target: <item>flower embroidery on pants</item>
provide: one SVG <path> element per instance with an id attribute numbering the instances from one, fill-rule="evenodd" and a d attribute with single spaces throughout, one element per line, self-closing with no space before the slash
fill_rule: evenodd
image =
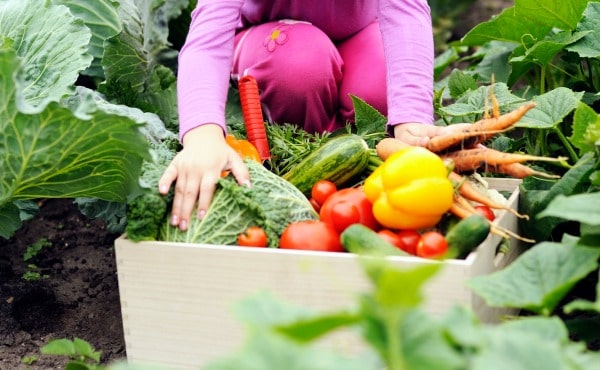
<path id="1" fill-rule="evenodd" d="M 263 46 L 265 46 L 269 52 L 273 52 L 278 45 L 283 45 L 288 39 L 288 35 L 286 31 L 291 27 L 285 24 L 279 24 L 268 34 L 263 43 Z"/>

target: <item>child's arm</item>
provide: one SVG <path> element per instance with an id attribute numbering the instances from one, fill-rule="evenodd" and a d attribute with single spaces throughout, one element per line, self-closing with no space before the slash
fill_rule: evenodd
<path id="1" fill-rule="evenodd" d="M 414 122 L 429 124 L 433 123 L 433 65 L 434 55 L 433 34 L 430 11 L 426 0 L 380 0 L 380 25 L 387 62 L 388 82 L 388 121 L 391 126 L 399 123 Z"/>
<path id="2" fill-rule="evenodd" d="M 237 0 L 204 1 L 200 0 L 192 14 L 190 28 L 186 41 L 179 54 L 178 79 L 178 106 L 181 139 L 190 129 L 209 122 L 219 124 L 225 132 L 225 107 L 232 63 L 235 31 L 238 24 L 240 11 L 243 1 Z"/>

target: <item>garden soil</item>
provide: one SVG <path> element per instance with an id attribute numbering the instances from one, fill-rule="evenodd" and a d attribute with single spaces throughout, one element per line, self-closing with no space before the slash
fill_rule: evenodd
<path id="1" fill-rule="evenodd" d="M 40 212 L 31 220 L 27 221 L 10 240 L 0 239 L 0 370 L 63 370 L 67 361 L 64 357 L 40 354 L 40 348 L 51 340 L 80 338 L 85 340 L 101 353 L 102 365 L 124 360 L 126 356 L 122 325 L 114 249 L 114 241 L 119 235 L 108 232 L 102 221 L 88 219 L 80 213 L 77 207 L 71 200 L 52 199 L 40 202 Z M 456 25 L 454 37 L 459 37 L 474 25 L 485 20 L 505 7 L 513 5 L 511 0 L 478 0 Z M 41 240 L 46 240 L 49 246 L 45 247 L 30 260 L 24 262 L 23 257 L 29 246 Z M 37 280 L 24 280 L 23 275 L 28 271 L 34 271 L 28 265 L 35 265 L 42 278 Z"/>

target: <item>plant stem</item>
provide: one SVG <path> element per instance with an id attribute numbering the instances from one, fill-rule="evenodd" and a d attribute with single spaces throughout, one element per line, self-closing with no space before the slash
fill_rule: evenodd
<path id="1" fill-rule="evenodd" d="M 388 340 L 388 346 L 387 350 L 389 361 L 388 366 L 388 370 L 406 370 L 406 366 L 403 359 L 402 354 L 401 342 L 399 327 L 400 319 L 400 315 L 394 314 L 387 323 L 386 328 Z"/>
<path id="2" fill-rule="evenodd" d="M 569 141 L 562 132 L 562 131 L 555 127 L 554 126 L 553 130 L 559 138 L 564 145 L 569 154 L 569 155 L 574 164 L 575 163 L 579 160 L 579 157 L 575 151 L 573 147 Z"/>

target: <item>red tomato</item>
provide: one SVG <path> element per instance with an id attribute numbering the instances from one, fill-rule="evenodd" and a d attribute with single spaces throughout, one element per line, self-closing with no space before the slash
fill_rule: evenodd
<path id="1" fill-rule="evenodd" d="M 404 250 L 404 242 L 403 240 L 398 234 L 391 230 L 387 229 L 383 229 L 379 231 L 378 230 L 378 235 L 382 238 L 387 241 L 391 244 L 402 250 Z"/>
<path id="2" fill-rule="evenodd" d="M 477 212 L 487 218 L 488 220 L 493 221 L 495 220 L 495 214 L 493 210 L 488 206 L 484 205 L 477 205 L 474 207 Z"/>
<path id="3" fill-rule="evenodd" d="M 309 200 L 309 201 L 313 208 L 317 213 L 320 211 L 321 206 L 315 199 L 311 197 Z"/>
<path id="4" fill-rule="evenodd" d="M 353 203 L 345 201 L 341 201 L 332 205 L 332 224 L 337 231 L 341 233 L 344 230 L 349 226 L 356 223 L 360 223 L 360 213 L 357 207 Z"/>
<path id="5" fill-rule="evenodd" d="M 442 258 L 447 254 L 448 250 L 448 244 L 443 234 L 439 232 L 435 231 L 429 231 L 424 233 L 423 233 L 417 247 L 417 256 L 427 258 L 437 259 Z"/>
<path id="6" fill-rule="evenodd" d="M 340 236 L 333 226 L 327 223 L 317 220 L 307 220 L 290 223 L 284 230 L 280 239 L 280 249 L 286 249 L 309 250 L 320 251 L 343 252 L 344 250 L 340 240 Z"/>
<path id="7" fill-rule="evenodd" d="M 251 226 L 244 232 L 239 235 L 237 239 L 238 246 L 243 246 L 266 247 L 267 245 L 267 236 L 265 232 L 261 227 L 257 226 Z"/>
<path id="8" fill-rule="evenodd" d="M 311 195 L 317 204 L 321 206 L 325 202 L 328 197 L 337 191 L 337 186 L 332 181 L 326 180 L 318 180 L 313 186 L 311 190 Z"/>
<path id="9" fill-rule="evenodd" d="M 326 201 L 322 205 L 319 213 L 321 221 L 328 223 L 334 226 L 336 230 L 340 233 L 344 231 L 346 227 L 350 225 L 347 221 L 349 221 L 349 217 L 343 217 L 337 212 L 346 209 L 336 205 L 345 202 L 354 206 L 358 212 L 358 220 L 351 223 L 360 223 L 374 230 L 378 230 L 379 226 L 373 214 L 371 202 L 366 197 L 364 191 L 360 188 L 344 188 L 329 196 Z M 335 220 L 343 218 L 346 222 L 337 221 Z"/>
<path id="10" fill-rule="evenodd" d="M 417 254 L 417 247 L 419 242 L 421 238 L 421 234 L 415 230 L 405 229 L 407 230 L 401 230 L 396 233 L 398 237 L 401 241 L 401 249 L 410 254 L 415 255 Z"/>

